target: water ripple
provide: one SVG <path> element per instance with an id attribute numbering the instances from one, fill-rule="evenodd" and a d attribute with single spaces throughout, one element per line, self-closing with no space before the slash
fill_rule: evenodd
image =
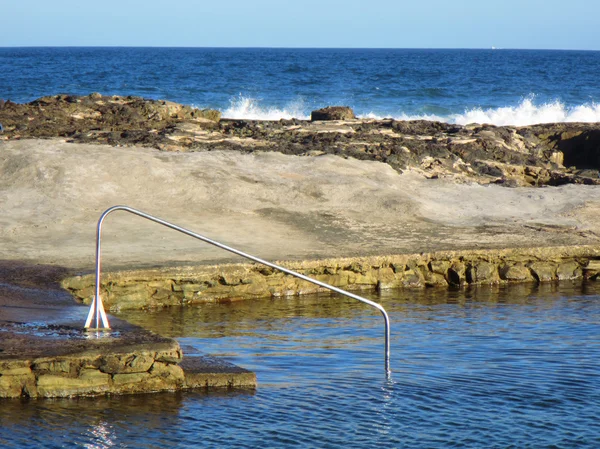
<path id="1" fill-rule="evenodd" d="M 258 373 L 259 388 L 254 394 L 211 394 L 193 393 L 67 401 L 3 402 L 0 408 L 0 447 L 176 447 L 363 448 L 367 447 L 438 448 L 600 448 L 600 350 L 598 327 L 600 320 L 600 287 L 587 285 L 585 295 L 579 287 L 565 286 L 528 290 L 525 297 L 522 289 L 478 290 L 482 300 L 478 302 L 471 292 L 397 292 L 377 298 L 389 311 L 393 322 L 391 380 L 383 376 L 382 329 L 379 317 L 358 304 L 335 297 L 321 296 L 244 304 L 128 314 L 129 319 L 163 333 L 178 337 L 182 344 L 223 356 Z"/>

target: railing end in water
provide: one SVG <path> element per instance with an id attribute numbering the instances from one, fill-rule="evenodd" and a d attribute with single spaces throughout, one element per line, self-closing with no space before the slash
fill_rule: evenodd
<path id="1" fill-rule="evenodd" d="M 391 375 L 390 364 L 390 322 L 388 314 L 380 304 L 349 292 L 272 263 L 218 242 L 211 239 L 128 206 L 119 205 L 107 209 L 101 216 L 98 222 L 96 237 L 96 266 L 95 293 L 84 328 L 90 329 L 93 321 L 97 330 L 111 329 L 105 312 L 100 293 L 101 277 L 101 241 L 102 225 L 107 216 L 114 211 L 122 210 L 144 218 L 205 242 L 222 249 L 258 263 L 319 286 L 342 295 L 359 301 L 378 309 L 383 315 L 385 326 L 385 354 L 384 358 L 386 375 L 389 379 Z"/>

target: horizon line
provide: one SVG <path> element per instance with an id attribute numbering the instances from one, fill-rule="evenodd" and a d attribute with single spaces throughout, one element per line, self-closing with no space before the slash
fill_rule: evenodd
<path id="1" fill-rule="evenodd" d="M 483 47 L 308 47 L 266 46 L 179 46 L 157 45 L 16 45 L 12 46 L 0 46 L 0 48 L 5 49 L 36 48 L 129 48 L 152 49 L 249 49 L 298 50 L 479 50 L 502 51 L 507 50 L 511 51 L 515 50 L 524 51 L 581 51 L 598 52 L 600 49 L 555 48 L 536 48 L 514 47 L 497 47 L 493 46 Z"/>

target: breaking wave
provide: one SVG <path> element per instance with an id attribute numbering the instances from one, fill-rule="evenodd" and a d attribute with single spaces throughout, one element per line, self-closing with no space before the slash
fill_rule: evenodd
<path id="1" fill-rule="evenodd" d="M 403 114 L 387 116 L 398 120 L 423 120 L 438 121 L 464 125 L 472 123 L 489 124 L 500 126 L 510 125 L 515 126 L 523 126 L 546 123 L 573 122 L 586 122 L 591 123 L 600 122 L 600 104 L 592 103 L 570 107 L 559 101 L 537 105 L 533 103 L 533 97 L 528 97 L 516 106 L 509 106 L 489 109 L 473 108 L 462 113 L 445 116 L 426 114 Z M 385 118 L 375 113 L 370 113 L 360 117 L 365 118 Z"/>
<path id="2" fill-rule="evenodd" d="M 460 113 L 446 115 L 397 113 L 393 114 L 379 113 L 374 111 L 363 113 L 356 111 L 358 118 L 373 119 L 393 118 L 397 120 L 422 120 L 437 121 L 465 125 L 470 123 L 491 124 L 499 126 L 509 125 L 516 126 L 522 126 L 545 123 L 572 122 L 600 122 L 600 105 L 594 102 L 575 106 L 567 106 L 558 100 L 550 103 L 535 104 L 533 95 L 522 100 L 518 105 L 486 109 L 480 108 L 473 108 Z M 310 110 L 303 99 L 297 99 L 282 106 L 270 106 L 263 104 L 262 100 L 245 96 L 240 94 L 230 100 L 230 106 L 223 111 L 223 117 L 233 119 L 275 120 L 296 118 L 305 120 L 310 118 Z"/>
<path id="3" fill-rule="evenodd" d="M 453 123 L 461 124 L 476 123 L 487 123 L 497 125 L 510 125 L 521 126 L 545 123 L 572 122 L 596 122 L 600 121 L 600 104 L 594 103 L 572 107 L 568 107 L 559 101 L 539 105 L 535 105 L 531 98 L 527 98 L 515 107 L 504 107 L 484 110 L 480 108 L 475 108 L 453 117 Z"/>
<path id="4" fill-rule="evenodd" d="M 261 100 L 254 98 L 244 96 L 240 94 L 239 96 L 235 97 L 230 100 L 230 106 L 222 112 L 223 118 L 236 119 L 269 120 L 292 119 L 290 118 L 305 119 L 310 119 L 310 113 L 306 115 L 304 102 L 301 98 L 289 103 L 282 108 L 274 106 L 266 106 L 261 104 Z"/>

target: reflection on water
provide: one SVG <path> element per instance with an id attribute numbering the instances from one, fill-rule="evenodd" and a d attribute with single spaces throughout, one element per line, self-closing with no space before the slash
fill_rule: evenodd
<path id="1" fill-rule="evenodd" d="M 121 314 L 132 322 L 179 339 L 184 346 L 223 357 L 258 373 L 259 387 L 255 394 L 215 394 L 187 393 L 55 401 L 5 401 L 0 403 L 0 446 L 5 447 L 226 447 L 517 447 L 600 447 L 600 283 L 533 286 L 490 287 L 452 291 L 439 290 L 393 291 L 374 298 L 386 307 L 392 320 L 392 380 L 385 380 L 383 358 L 383 323 L 380 313 L 356 301 L 328 295 L 203 306 Z"/>

